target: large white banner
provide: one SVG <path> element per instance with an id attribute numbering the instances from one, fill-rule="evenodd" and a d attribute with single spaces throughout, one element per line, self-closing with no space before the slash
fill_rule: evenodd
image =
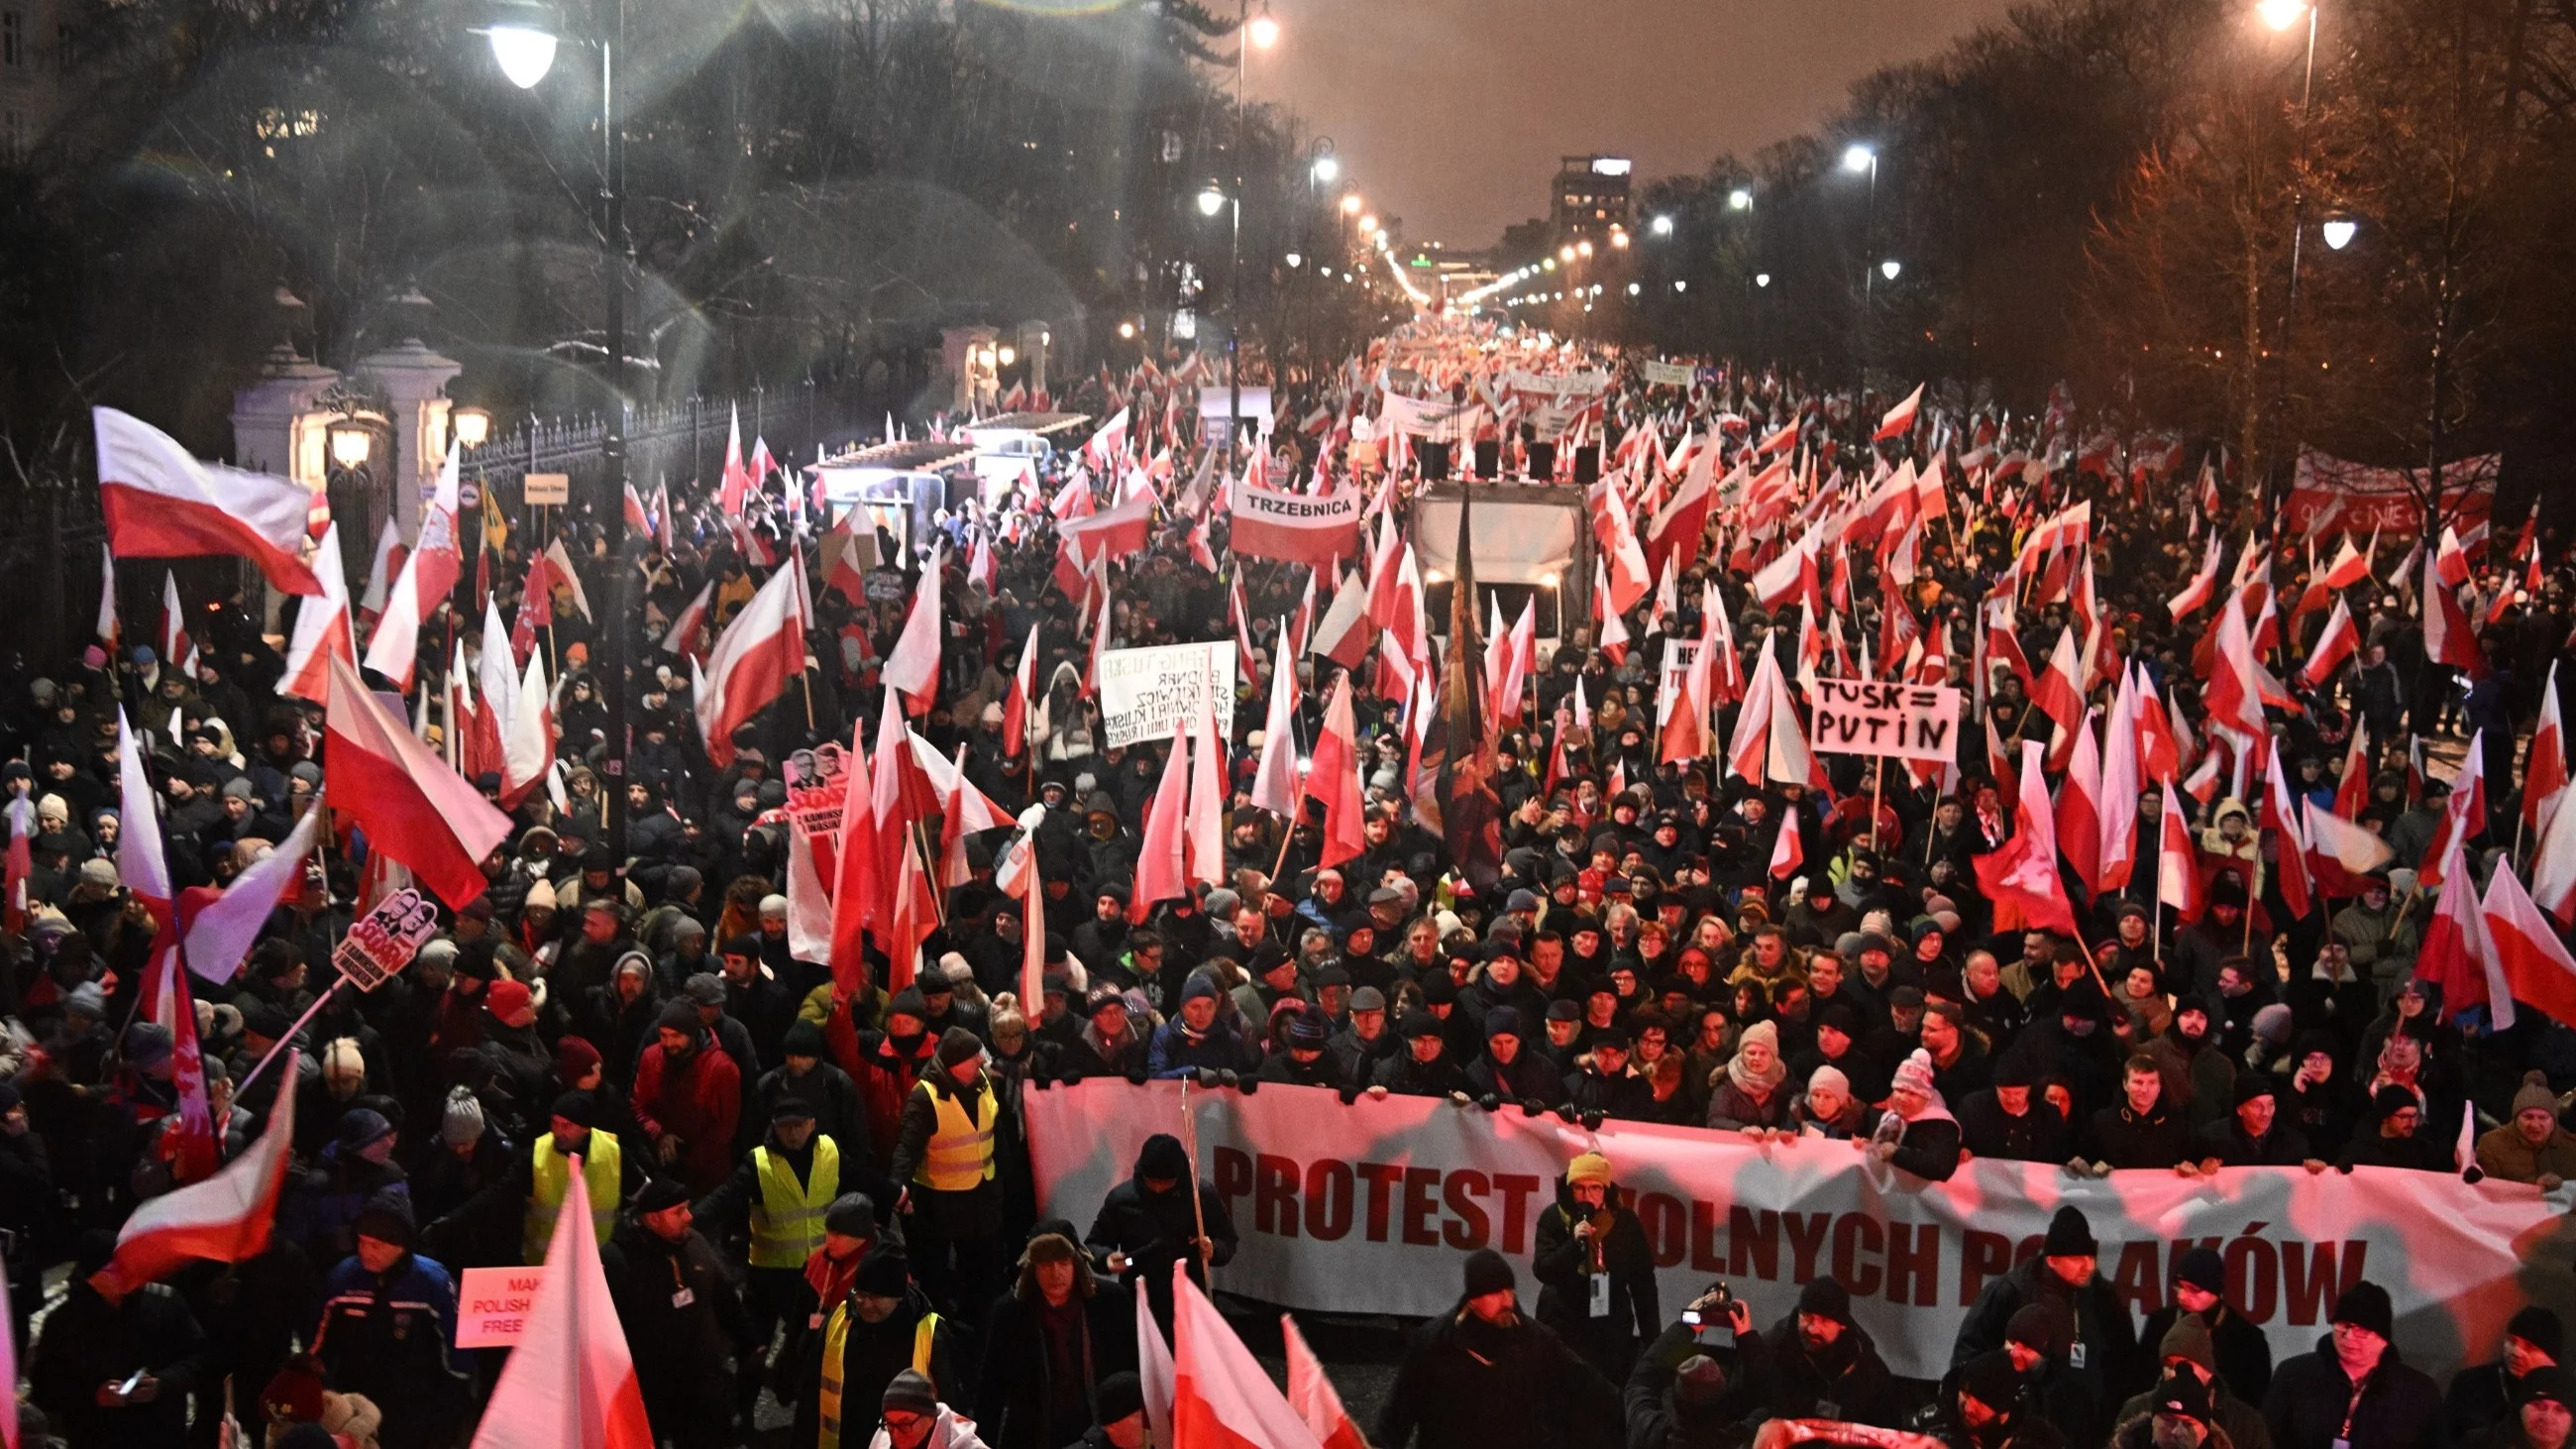
<path id="1" fill-rule="evenodd" d="M 1100 702 L 1108 748 L 1174 737 L 1179 730 L 1195 727 L 1204 703 L 1212 705 L 1222 726 L 1231 719 L 1233 685 L 1236 675 L 1236 643 L 1231 640 L 1103 651 L 1101 662 Z"/>
<path id="2" fill-rule="evenodd" d="M 1398 431 L 1436 441 L 1455 442 L 1472 439 L 1480 424 L 1482 408 L 1472 402 L 1452 402 L 1446 399 L 1418 400 L 1388 391 L 1383 397 L 1379 428 L 1381 433 Z"/>
<path id="3" fill-rule="evenodd" d="M 2314 1176 L 2298 1169 L 2228 1169 L 2207 1180 L 2144 1170 L 2076 1180 L 2058 1166 L 1975 1160 L 1945 1184 L 1928 1184 L 1821 1138 L 1756 1148 L 1734 1133 L 1614 1122 L 1595 1134 L 1546 1116 L 1455 1106 L 1446 1099 L 1364 1097 L 1346 1108 L 1324 1089 L 1269 1085 L 1253 1096 L 1191 1090 L 1201 1173 L 1225 1198 L 1243 1246 L 1215 1284 L 1253 1299 L 1316 1311 L 1430 1316 L 1456 1303 L 1467 1253 L 1495 1247 L 1521 1269 L 1524 1303 L 1534 1301 L 1531 1237 L 1568 1160 L 1587 1149 L 1606 1152 L 1654 1250 L 1666 1318 L 1716 1279 L 1730 1283 L 1765 1327 L 1792 1310 L 1801 1284 L 1830 1273 L 1852 1291 L 1856 1315 L 1898 1375 L 1936 1379 L 1946 1370 L 1959 1323 L 1986 1283 L 2035 1253 L 2058 1205 L 2081 1207 L 2101 1244 L 2099 1270 L 2141 1316 L 2162 1305 L 2177 1260 L 2198 1245 L 2218 1249 L 2228 1267 L 2230 1300 L 2267 1331 L 2276 1360 L 2315 1348 L 2338 1291 L 2365 1278 L 2390 1290 L 2397 1310 L 2397 1339 L 2410 1361 L 2434 1373 L 2493 1356 L 2506 1319 L 2532 1295 L 2565 1313 L 2576 1304 L 2564 1215 L 2570 1188 L 2548 1198 L 2530 1186 L 2376 1167 Z M 1108 1189 L 1130 1176 L 1138 1148 L 1156 1131 L 1185 1136 L 1180 1086 L 1109 1078 L 1022 1095 L 1043 1210 L 1087 1227 Z"/>

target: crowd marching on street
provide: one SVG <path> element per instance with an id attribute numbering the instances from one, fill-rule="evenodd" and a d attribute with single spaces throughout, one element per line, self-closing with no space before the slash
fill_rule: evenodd
<path id="1" fill-rule="evenodd" d="M 1287 1444 L 1240 1427 L 1266 1377 L 1207 1407 L 1206 1300 L 1246 1242 L 1191 1141 L 1157 1132 L 1103 1200 L 1047 1201 L 1029 1155 L 1028 1093 L 1080 1090 L 1434 1098 L 1462 1113 L 1701 1128 L 1713 1143 L 1823 1138 L 1927 1193 L 1981 1159 L 2041 1164 L 2062 1175 L 2411 1172 L 2554 1193 L 2576 1172 L 2576 822 L 2555 672 L 2576 615 L 2559 541 L 2456 488 L 2400 520 L 2305 516 L 2229 454 L 2054 395 L 2036 408 L 1831 391 L 1789 369 L 1636 356 L 1426 316 L 1276 396 L 1277 430 L 1237 450 L 1201 432 L 1196 358 L 1084 378 L 1060 402 L 1092 423 L 1012 482 L 895 528 L 733 448 L 719 480 L 628 491 L 624 524 L 564 508 L 541 531 L 449 470 L 359 602 L 337 552 L 133 418 L 99 417 L 113 569 L 178 555 L 242 554 L 248 588 L 114 621 L 79 659 L 14 660 L 0 690 L 10 821 L 0 1057 L 0 1229 L 22 1386 L 18 1445 L 454 1449 L 529 1411 L 538 1347 L 459 1346 L 464 1274 L 547 1264 L 553 1293 L 597 1263 L 650 1438 L 682 1448 L 1139 1449 L 1169 1420 L 1187 1443 Z M 2178 1257 L 2166 1306 L 2143 1318 L 2106 1278 L 2096 1222 L 2073 1205 L 1975 1298 L 1937 1384 L 1892 1373 L 1840 1280 L 1819 1272 L 1772 1322 L 1723 1285 L 1673 1304 L 1610 1144 L 1561 1164 L 1524 1257 L 1421 1251 L 1456 1305 L 1418 1326 L 1372 1415 L 1290 1384 L 1312 1441 L 1340 1449 L 1860 1445 L 2123 1449 L 2568 1449 L 2576 1391 L 2559 1318 L 2528 1305 L 2444 1385 L 2399 1353 L 2393 1261 L 2337 1289 L 2321 1335 L 2278 1361 L 2216 1250 Z M 1467 519 L 1536 472 L 1574 492 L 1590 586 L 1479 594 Z M 1232 694 L 1154 738 L 1110 744 L 1103 659 L 1195 640 L 1237 645 Z M 1882 756 L 1824 737 L 1825 681 L 1884 681 L 1938 743 Z M 1431 537 L 1433 492 L 1465 504 Z"/>

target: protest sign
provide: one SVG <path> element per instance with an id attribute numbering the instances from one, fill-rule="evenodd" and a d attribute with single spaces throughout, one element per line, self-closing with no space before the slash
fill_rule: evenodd
<path id="1" fill-rule="evenodd" d="M 355 921 L 333 953 L 333 965 L 362 991 L 371 991 L 404 968 L 419 949 L 440 928 L 436 908 L 415 889 L 407 887 L 387 898 L 366 916 Z"/>
<path id="2" fill-rule="evenodd" d="M 785 771 L 789 812 L 798 829 L 809 839 L 834 836 L 838 832 L 848 789 L 847 754 L 837 742 L 828 742 L 818 748 L 796 751 L 787 758 Z"/>
<path id="3" fill-rule="evenodd" d="M 1657 705 L 1657 723 L 1659 728 L 1670 720 L 1672 710 L 1679 700 L 1684 680 L 1701 647 L 1700 640 L 1668 637 L 1664 640 Z"/>
<path id="4" fill-rule="evenodd" d="M 1258 1301 L 1324 1312 L 1425 1316 L 1454 1311 L 1466 1255 L 1490 1247 L 1513 1259 L 1529 1283 L 1535 1232 L 1572 1157 L 1602 1151 L 1652 1253 L 1665 1316 L 1722 1277 L 1766 1325 L 1793 1311 L 1802 1285 L 1829 1274 L 1850 1291 L 1856 1317 L 1897 1375 L 1936 1380 L 1947 1370 L 1960 1324 L 1986 1285 L 2034 1257 L 2059 1206 L 2079 1208 L 2099 1242 L 2099 1273 L 2139 1316 L 2166 1305 L 2180 1257 L 2202 1245 L 2222 1253 L 2229 1305 L 2266 1334 L 2276 1361 L 2315 1348 L 2340 1290 L 2365 1279 L 2388 1289 L 2406 1361 L 2434 1373 L 2493 1357 L 2506 1320 L 2533 1292 L 2564 1310 L 2569 1305 L 2570 1191 L 2375 1166 L 2317 1176 L 2294 1168 L 2226 1168 L 2205 1179 L 2143 1169 L 2075 1179 L 2058 1164 L 1972 1159 L 1947 1182 L 1931 1183 L 1864 1155 L 1853 1141 L 1807 1138 L 1756 1146 L 1735 1132 L 1611 1121 L 1594 1133 L 1558 1120 L 1404 1095 L 1340 1104 L 1328 1089 L 1272 1084 L 1257 1095 L 1192 1092 L 1201 1173 L 1227 1205 L 1242 1244 L 1216 1286 Z M 1041 1214 L 1086 1214 L 1127 1177 L 1148 1134 L 1183 1131 L 1178 1083 L 1095 1078 L 1024 1099 Z"/>
<path id="5" fill-rule="evenodd" d="M 1961 716 L 1961 690 L 1945 686 L 1927 686 L 1868 680 L 1817 679 L 1814 683 L 1810 737 L 1817 751 L 1894 757 L 1940 762 L 1957 758 Z"/>
<path id="6" fill-rule="evenodd" d="M 1230 550 L 1239 557 L 1269 558 L 1321 567 L 1338 558 L 1357 556 L 1360 533 L 1361 494 L 1355 487 L 1322 494 L 1293 493 L 1256 486 L 1245 480 L 1235 481 L 1230 497 Z"/>
<path id="7" fill-rule="evenodd" d="M 1236 644 L 1231 640 L 1104 651 L 1101 662 L 1100 697 L 1106 748 L 1174 737 L 1178 731 L 1195 726 L 1203 707 L 1212 702 L 1220 720 L 1230 720 L 1233 707 L 1232 687 L 1236 676 Z"/>
<path id="8" fill-rule="evenodd" d="M 2302 450 L 2297 462 L 2292 491 L 2280 521 L 2284 533 L 2311 534 L 2341 531 L 2363 538 L 2375 531 L 2399 537 L 2423 531 L 2422 494 L 2430 488 L 2422 469 L 2374 467 L 2332 457 L 2312 450 Z M 2492 516 L 2502 455 L 2492 453 L 2457 460 L 2443 467 L 2441 517 L 2465 537 Z"/>
<path id="9" fill-rule="evenodd" d="M 456 1347 L 464 1349 L 514 1346 L 521 1336 L 536 1295 L 546 1280 L 548 1269 L 542 1265 L 529 1267 L 463 1268 L 458 1291 L 458 1326 Z"/>
<path id="10" fill-rule="evenodd" d="M 1673 363 L 1645 360 L 1638 364 L 1640 379 L 1649 385 L 1687 387 L 1694 383 L 1695 369 L 1687 364 Z"/>

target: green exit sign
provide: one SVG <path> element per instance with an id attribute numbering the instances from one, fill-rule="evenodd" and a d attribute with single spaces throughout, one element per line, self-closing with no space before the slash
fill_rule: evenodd
<path id="1" fill-rule="evenodd" d="M 1418 255 L 1410 261 L 1409 266 L 1428 269 L 1434 265 L 1425 255 Z"/>

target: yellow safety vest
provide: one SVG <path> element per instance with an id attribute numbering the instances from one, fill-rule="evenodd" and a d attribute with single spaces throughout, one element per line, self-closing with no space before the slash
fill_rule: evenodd
<path id="1" fill-rule="evenodd" d="M 847 1300 L 834 1307 L 827 1323 L 817 1399 L 819 1430 L 815 1449 L 839 1449 L 844 1365 L 849 1315 Z M 932 1371 L 935 1337 L 940 1321 L 935 1312 L 925 1312 L 916 1328 L 911 1368 L 932 1382 L 935 1393 L 942 1390 Z"/>
<path id="2" fill-rule="evenodd" d="M 566 1155 L 558 1153 L 552 1133 L 539 1133 L 533 1149 L 533 1185 L 523 1227 L 523 1260 L 531 1266 L 544 1263 L 562 1203 L 570 1191 Z M 593 1128 L 581 1158 L 597 1242 L 605 1244 L 611 1235 L 622 1192 L 622 1149 L 612 1132 Z"/>
<path id="3" fill-rule="evenodd" d="M 759 1268 L 798 1269 L 823 1242 L 823 1220 L 838 1191 L 840 1153 L 830 1136 L 818 1134 L 812 1139 L 812 1162 L 807 1182 L 800 1185 L 785 1157 L 762 1145 L 753 1154 L 761 1196 L 748 1212 L 751 1240 L 750 1265 Z"/>
<path id="4" fill-rule="evenodd" d="M 940 1093 L 927 1081 L 916 1082 L 915 1092 L 931 1094 L 938 1124 L 912 1179 L 915 1184 L 939 1191 L 968 1191 L 995 1177 L 994 1128 L 998 1107 L 990 1076 L 980 1079 L 977 1120 L 970 1121 L 956 1093 Z"/>

